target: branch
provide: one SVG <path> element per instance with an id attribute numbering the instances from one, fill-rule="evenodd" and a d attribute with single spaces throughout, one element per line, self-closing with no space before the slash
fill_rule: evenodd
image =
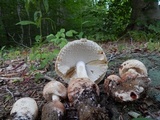
<path id="1" fill-rule="evenodd" d="M 14 39 L 15 33 L 12 35 L 9 33 L 8 32 L 8 36 L 12 38 L 12 39 L 15 43 L 28 49 L 31 49 L 29 47 L 23 44 L 18 42 Z"/>

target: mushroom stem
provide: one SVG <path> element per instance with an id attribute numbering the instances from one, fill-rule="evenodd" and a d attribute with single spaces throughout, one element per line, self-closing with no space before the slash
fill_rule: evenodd
<path id="1" fill-rule="evenodd" d="M 59 96 L 55 95 L 52 95 L 52 101 L 60 101 L 60 100 Z"/>
<path id="2" fill-rule="evenodd" d="M 87 88 L 81 93 L 83 94 L 80 94 L 76 103 L 74 104 L 77 109 L 79 117 L 79 120 L 87 120 L 87 119 L 91 120 L 95 120 L 96 117 L 96 120 L 109 120 L 108 113 L 107 111 L 99 106 L 99 100 L 98 100 L 99 98 L 95 89 L 96 89 L 96 86 L 93 85 L 93 88 L 87 89 Z"/>
<path id="3" fill-rule="evenodd" d="M 76 66 L 77 77 L 80 78 L 88 78 L 87 72 L 85 67 L 85 63 L 83 61 L 79 61 Z"/>
<path id="4" fill-rule="evenodd" d="M 97 84 L 93 82 L 88 78 L 75 78 L 77 79 L 72 79 L 69 84 L 68 89 L 68 98 L 70 102 L 77 110 L 79 118 L 79 120 L 95 120 L 96 117 L 96 120 L 109 120 L 108 115 L 108 111 L 107 111 L 103 109 L 99 106 L 99 88 Z"/>

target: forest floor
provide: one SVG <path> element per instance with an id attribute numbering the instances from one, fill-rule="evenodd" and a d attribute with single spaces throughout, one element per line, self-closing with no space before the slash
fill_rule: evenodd
<path id="1" fill-rule="evenodd" d="M 135 42 L 134 43 L 130 42 L 109 42 L 107 43 L 99 43 L 104 50 L 109 61 L 109 67 L 106 76 L 113 74 L 118 74 L 118 69 L 121 63 L 123 63 L 125 60 L 133 58 L 142 61 L 146 66 L 148 70 L 148 74 L 152 81 L 148 89 L 146 92 L 146 96 L 134 102 L 121 103 L 115 102 L 112 98 L 108 98 L 104 92 L 103 85 L 104 80 L 99 84 L 100 90 L 100 105 L 105 107 L 111 111 L 112 116 L 112 120 L 134 120 L 133 116 L 127 114 L 130 112 L 134 112 L 140 115 L 137 115 L 143 119 L 140 120 L 147 120 L 144 118 L 148 118 L 151 120 L 160 120 L 160 52 L 157 48 L 152 46 L 147 43 Z M 39 70 L 35 71 L 30 71 L 29 66 L 31 62 L 34 62 L 35 65 L 37 61 L 28 61 L 20 55 L 14 59 L 6 60 L 2 61 L 0 67 L 0 120 L 10 120 L 10 112 L 15 101 L 20 98 L 29 96 L 35 99 L 38 105 L 39 111 L 38 120 L 42 119 L 41 118 L 41 111 L 42 107 L 46 102 L 43 97 L 42 93 L 44 85 L 51 80 L 43 76 L 38 78 L 38 79 L 34 76 L 36 72 L 38 72 L 46 76 L 46 75 L 59 81 L 66 85 L 62 79 L 57 76 L 54 70 L 54 66 L 49 66 L 44 69 Z M 75 117 L 76 114 L 72 114 L 77 110 L 67 108 L 67 116 L 66 120 L 78 120 L 77 116 Z M 148 49 L 152 47 L 154 50 Z M 53 63 L 54 65 L 54 60 Z"/>

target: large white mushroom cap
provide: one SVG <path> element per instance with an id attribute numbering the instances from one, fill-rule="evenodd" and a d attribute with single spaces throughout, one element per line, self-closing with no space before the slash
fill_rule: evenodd
<path id="1" fill-rule="evenodd" d="M 71 78 L 77 78 L 76 65 L 79 61 L 84 61 L 87 73 L 87 74 L 91 81 L 98 83 L 102 80 L 106 72 L 108 67 L 107 60 L 106 56 L 102 48 L 96 43 L 92 41 L 85 39 L 79 39 L 81 40 L 76 40 L 72 42 L 70 42 L 65 46 L 62 48 L 57 58 L 55 66 L 55 69 L 58 75 L 68 82 Z"/>
<path id="2" fill-rule="evenodd" d="M 122 63 L 119 69 L 119 75 L 122 77 L 125 73 L 129 72 L 127 73 L 131 73 L 135 75 L 137 74 L 139 76 L 148 76 L 147 69 L 144 64 L 140 61 L 135 59 L 132 59 L 128 60 Z"/>
<path id="3" fill-rule="evenodd" d="M 13 120 L 22 120 L 20 119 L 27 120 L 35 120 L 38 114 L 38 107 L 36 102 L 33 98 L 27 97 L 23 98 L 22 98 L 18 100 L 14 103 L 13 107 L 10 113 L 13 118 Z"/>

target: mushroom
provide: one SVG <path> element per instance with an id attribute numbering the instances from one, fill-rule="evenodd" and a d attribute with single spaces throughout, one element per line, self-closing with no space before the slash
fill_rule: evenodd
<path id="1" fill-rule="evenodd" d="M 67 88 L 61 83 L 55 80 L 53 81 L 51 81 L 46 84 L 43 89 L 43 96 L 47 101 L 51 101 L 58 100 L 58 102 L 61 98 L 64 99 L 65 99 L 67 95 Z"/>
<path id="2" fill-rule="evenodd" d="M 133 101 L 138 99 L 146 92 L 148 85 L 150 81 L 151 80 L 147 77 L 139 77 L 131 78 L 127 78 L 124 80 L 123 80 L 119 77 L 116 75 L 111 75 L 109 76 L 105 79 L 104 86 L 106 92 L 108 96 L 110 96 L 116 100 L 116 101 L 120 102 Z"/>
<path id="3" fill-rule="evenodd" d="M 105 81 L 104 83 L 105 89 L 108 95 L 110 95 L 116 100 L 121 102 L 128 101 L 133 101 L 138 99 L 143 95 L 144 95 L 151 80 L 147 76 L 147 70 L 145 66 L 141 61 L 133 59 L 129 60 L 128 60 L 121 64 L 121 66 L 119 69 L 120 78 L 118 77 L 109 76 Z"/>
<path id="4" fill-rule="evenodd" d="M 87 90 L 91 91 L 93 90 L 97 96 L 98 94 L 99 96 L 99 89 L 98 85 L 94 82 L 90 80 L 87 74 L 86 68 L 84 62 L 81 62 L 81 61 L 77 63 L 76 66 L 77 78 L 71 78 L 70 82 L 69 80 L 68 90 L 67 88 L 68 92 L 67 90 L 68 96 L 68 98 L 71 103 L 77 103 L 74 101 L 78 100 L 79 96 L 83 93 L 83 91 Z"/>
<path id="5" fill-rule="evenodd" d="M 135 78 L 128 78 L 124 81 L 119 83 L 116 87 L 111 90 L 112 95 L 116 100 L 121 102 L 128 101 L 134 101 L 140 98 L 146 93 L 148 86 L 150 82 L 150 78 L 146 77 L 137 77 Z"/>
<path id="6" fill-rule="evenodd" d="M 124 74 L 128 72 L 129 73 L 130 73 L 135 76 L 146 76 L 144 77 L 148 76 L 148 74 L 147 70 L 145 66 L 141 61 L 135 59 L 132 59 L 128 60 L 122 63 L 119 69 L 119 73 L 120 77 L 123 77 Z"/>
<path id="7" fill-rule="evenodd" d="M 62 119 L 65 111 L 65 108 L 63 104 L 60 100 L 63 99 L 65 99 L 67 95 L 67 90 L 65 86 L 61 83 L 57 81 L 50 81 L 50 82 L 46 84 L 43 90 L 43 94 L 44 98 L 49 102 L 45 104 L 42 109 L 42 113 L 41 120 L 57 120 Z"/>
<path id="8" fill-rule="evenodd" d="M 77 78 L 71 78 L 70 82 L 69 80 L 68 91 L 68 98 L 70 103 L 76 108 L 77 108 L 79 117 L 80 120 L 93 119 L 93 118 L 99 120 L 103 119 L 108 120 L 109 120 L 108 116 L 108 112 L 100 107 L 99 106 L 99 88 L 97 84 L 94 81 L 90 80 L 90 79 L 87 73 L 85 63 L 80 61 L 76 65 L 76 72 Z"/>
<path id="9" fill-rule="evenodd" d="M 22 98 L 18 100 L 14 103 L 11 111 L 10 114 L 12 118 L 12 120 L 35 120 L 38 114 L 38 107 L 36 102 L 33 98 L 27 97 L 23 97 L 25 98 Z"/>
<path id="10" fill-rule="evenodd" d="M 112 74 L 114 75 L 110 75 L 105 79 L 104 84 L 105 92 L 109 95 L 111 90 L 113 89 L 111 88 L 115 88 L 120 81 L 121 83 L 121 78 L 119 76 Z"/>
<path id="11" fill-rule="evenodd" d="M 88 78 L 75 78 L 77 79 L 73 79 L 69 82 L 68 91 L 68 98 L 70 102 L 71 103 L 75 104 L 79 99 L 82 93 L 85 91 L 91 92 L 91 91 L 95 93 L 93 94 L 97 95 L 92 98 L 95 99 L 97 98 L 93 98 L 99 96 L 99 89 L 98 85 L 93 82 Z M 85 96 L 88 97 L 90 96 Z"/>
<path id="12" fill-rule="evenodd" d="M 62 119 L 64 115 L 65 109 L 64 105 L 59 101 L 51 101 L 53 102 L 49 102 L 44 105 L 42 109 L 42 111 L 41 120 L 61 120 Z"/>
<path id="13" fill-rule="evenodd" d="M 92 41 L 85 39 L 81 39 L 79 40 L 75 40 L 71 42 L 70 42 L 62 48 L 58 56 L 57 57 L 55 64 L 55 69 L 57 74 L 64 79 L 68 83 L 70 79 L 79 77 L 77 74 L 76 70 L 76 66 L 78 62 L 84 63 L 86 68 L 86 73 L 91 81 L 92 81 L 98 84 L 103 78 L 107 70 L 108 66 L 108 62 L 105 54 L 102 48 L 96 43 Z"/>
<path id="14" fill-rule="evenodd" d="M 69 82 L 68 91 L 68 98 L 72 105 L 76 108 L 78 112 L 79 120 L 83 120 L 92 119 L 94 120 L 96 117 L 96 120 L 100 120 L 102 119 L 109 120 L 108 113 L 109 112 L 102 108 L 101 108 L 99 104 L 99 89 L 98 85 L 93 82 L 88 78 L 75 78 L 77 79 L 73 79 Z"/>

